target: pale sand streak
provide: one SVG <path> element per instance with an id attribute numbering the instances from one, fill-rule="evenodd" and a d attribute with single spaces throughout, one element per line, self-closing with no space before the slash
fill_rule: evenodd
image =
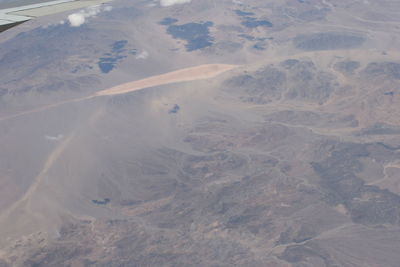
<path id="1" fill-rule="evenodd" d="M 198 80 L 211 78 L 237 67 L 237 65 L 219 64 L 207 64 L 183 69 L 139 80 L 127 83 L 113 87 L 112 88 L 97 92 L 95 96 L 113 95 L 122 94 L 142 89 L 161 85 L 174 83 L 181 82 Z"/>
<path id="2" fill-rule="evenodd" d="M 181 82 L 199 80 L 212 78 L 237 67 L 239 65 L 217 64 L 208 64 L 186 68 L 179 70 L 135 81 L 116 86 L 109 89 L 103 90 L 89 96 L 77 99 L 68 100 L 41 107 L 31 110 L 24 111 L 16 114 L 0 117 L 0 121 L 6 120 L 37 112 L 43 111 L 63 104 L 82 101 L 96 97 L 123 94 L 151 87 Z"/>
<path id="3" fill-rule="evenodd" d="M 14 220 L 12 213 L 20 207 L 24 207 L 27 209 L 16 211 L 20 213 L 23 212 L 31 212 L 27 208 L 28 203 L 30 199 L 35 192 L 46 176 L 48 172 L 53 165 L 59 158 L 62 154 L 74 136 L 71 135 L 60 143 L 50 154 L 46 160 L 42 169 L 33 181 L 32 185 L 28 189 L 24 194 L 22 198 L 13 203 L 13 204 L 0 214 L 0 222 L 2 223 L 6 220 L 10 219 Z M 0 246 L 2 243 L 0 240 Z"/>

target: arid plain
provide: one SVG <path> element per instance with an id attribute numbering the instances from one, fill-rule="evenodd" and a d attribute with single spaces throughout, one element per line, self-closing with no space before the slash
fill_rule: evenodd
<path id="1" fill-rule="evenodd" d="M 158 1 L 117 1 L 112 2 L 112 8 L 91 17 L 80 27 L 71 27 L 66 20 L 67 14 L 48 17 L 24 24 L 0 36 L 0 266 L 337 266 L 397 266 L 400 261 L 400 42 L 400 2 L 386 0 L 377 2 L 340 0 L 278 1 L 193 0 L 189 3 L 162 7 Z"/>

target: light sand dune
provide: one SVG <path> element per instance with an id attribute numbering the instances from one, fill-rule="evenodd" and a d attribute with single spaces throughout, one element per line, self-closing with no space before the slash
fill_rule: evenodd
<path id="1" fill-rule="evenodd" d="M 122 94 L 142 89 L 161 85 L 174 83 L 181 82 L 198 80 L 211 78 L 237 67 L 237 65 L 219 64 L 209 64 L 191 67 L 147 78 L 127 83 L 113 87 L 112 88 L 97 92 L 94 96 L 98 96 L 113 95 Z"/>

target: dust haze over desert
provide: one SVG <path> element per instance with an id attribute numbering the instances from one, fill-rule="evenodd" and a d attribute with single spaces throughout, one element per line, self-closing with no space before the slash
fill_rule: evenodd
<path id="1" fill-rule="evenodd" d="M 400 266 L 400 1 L 297 0 L 191 0 L 117 0 L 101 6 L 53 15 L 30 21 L 0 34 L 0 266 L 282 266 L 286 267 L 323 266 Z M 5 6 L 11 1 L 0 1 Z"/>

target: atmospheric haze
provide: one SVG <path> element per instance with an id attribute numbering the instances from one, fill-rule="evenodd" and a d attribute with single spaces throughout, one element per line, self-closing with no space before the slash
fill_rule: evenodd
<path id="1" fill-rule="evenodd" d="M 312 266 L 400 266 L 400 31 L 400 2 L 390 1 L 311 0 L 307 1 L 237 0 L 149 1 L 116 0 L 108 4 L 36 19 L 2 33 L 0 39 L 0 266 L 278 266 L 289 267 Z"/>

